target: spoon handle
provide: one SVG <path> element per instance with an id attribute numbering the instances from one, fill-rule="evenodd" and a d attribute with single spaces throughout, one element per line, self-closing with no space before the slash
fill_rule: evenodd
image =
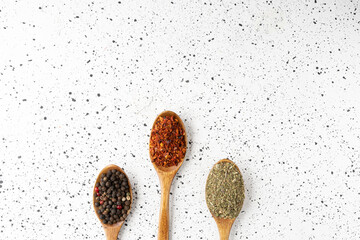
<path id="1" fill-rule="evenodd" d="M 118 236 L 121 226 L 120 227 L 106 228 L 104 228 L 105 233 L 106 237 L 107 240 L 117 240 Z"/>
<path id="2" fill-rule="evenodd" d="M 168 240 L 169 238 L 169 195 L 172 181 L 172 177 L 168 178 L 162 177 L 164 178 L 160 178 L 161 186 L 161 197 L 159 221 L 158 236 L 158 240 Z"/>
<path id="3" fill-rule="evenodd" d="M 233 224 L 235 220 L 236 219 L 220 219 L 216 221 L 218 227 L 220 238 L 220 240 L 228 240 L 229 238 L 230 232 Z"/>

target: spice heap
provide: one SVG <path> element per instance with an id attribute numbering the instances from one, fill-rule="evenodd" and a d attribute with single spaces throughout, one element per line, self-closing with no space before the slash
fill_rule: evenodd
<path id="1" fill-rule="evenodd" d="M 117 170 L 113 169 L 114 170 L 109 170 L 106 174 L 102 173 L 100 182 L 96 182 L 94 195 L 95 203 L 95 207 L 101 221 L 105 224 L 112 224 L 116 223 L 120 221 L 124 221 L 130 211 L 131 199 L 130 188 L 128 180 L 125 174 Z"/>
<path id="2" fill-rule="evenodd" d="M 208 207 L 210 211 L 215 217 L 229 219 L 236 218 L 240 212 L 245 197 L 244 192 L 244 185 L 241 173 L 233 162 L 219 162 L 214 166 L 209 175 L 207 180 L 206 187 L 206 200 Z"/>
<path id="3" fill-rule="evenodd" d="M 180 123 L 178 119 L 173 116 L 166 117 L 158 117 L 153 127 L 150 138 L 150 153 L 152 160 L 157 166 L 168 167 L 172 166 L 176 166 L 181 162 L 185 155 L 186 151 L 185 135 L 185 131 Z"/>

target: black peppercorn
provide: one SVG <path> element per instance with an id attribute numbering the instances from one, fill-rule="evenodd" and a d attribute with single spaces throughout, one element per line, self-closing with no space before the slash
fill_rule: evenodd
<path id="1" fill-rule="evenodd" d="M 104 224 L 113 224 L 120 221 L 124 221 L 127 215 L 130 208 L 131 202 L 130 194 L 129 190 L 130 186 L 129 185 L 128 180 L 124 174 L 117 170 L 113 169 L 104 174 L 101 175 L 100 181 L 95 184 L 97 192 L 94 193 L 94 205 L 98 214 L 100 218 Z"/>

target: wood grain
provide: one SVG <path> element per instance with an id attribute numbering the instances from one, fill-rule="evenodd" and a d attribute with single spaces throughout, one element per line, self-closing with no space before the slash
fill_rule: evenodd
<path id="1" fill-rule="evenodd" d="M 174 172 L 167 172 L 161 173 L 160 172 L 159 177 L 161 188 L 161 198 L 160 207 L 159 220 L 158 235 L 158 239 L 164 240 L 168 240 L 169 238 L 169 195 L 171 187 L 172 181 L 176 173 L 176 171 L 172 171 Z"/>
<path id="2" fill-rule="evenodd" d="M 117 240 L 119 232 L 124 222 L 123 220 L 120 225 L 115 227 L 114 225 L 114 227 L 110 227 L 104 226 L 104 223 L 103 226 L 105 232 L 105 235 L 107 240 Z"/>
<path id="3" fill-rule="evenodd" d="M 217 224 L 220 237 L 220 240 L 228 240 L 231 230 L 233 224 L 235 220 L 235 217 L 234 219 L 230 219 L 214 218 Z"/>

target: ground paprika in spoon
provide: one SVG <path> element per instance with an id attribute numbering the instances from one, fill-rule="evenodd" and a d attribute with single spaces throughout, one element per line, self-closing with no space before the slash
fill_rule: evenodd
<path id="1" fill-rule="evenodd" d="M 156 121 L 151 132 L 150 141 L 150 153 L 152 160 L 157 166 L 166 167 L 177 166 L 181 162 L 184 157 L 186 152 L 185 133 L 179 121 L 173 116 L 166 116 L 162 117 L 159 117 Z"/>

